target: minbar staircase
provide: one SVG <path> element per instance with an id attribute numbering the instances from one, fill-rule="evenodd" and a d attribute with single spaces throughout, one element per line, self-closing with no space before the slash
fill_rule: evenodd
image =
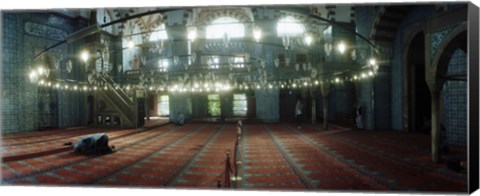
<path id="1" fill-rule="evenodd" d="M 116 83 L 110 77 L 101 75 L 100 79 L 108 86 L 108 90 L 101 91 L 97 94 L 100 99 L 105 101 L 109 109 L 105 111 L 98 111 L 96 116 L 102 116 L 104 120 L 101 124 L 107 126 L 120 126 L 126 128 L 131 128 L 136 127 L 136 116 L 135 103 L 121 88 L 117 88 Z M 107 116 L 111 120 L 107 122 Z"/>

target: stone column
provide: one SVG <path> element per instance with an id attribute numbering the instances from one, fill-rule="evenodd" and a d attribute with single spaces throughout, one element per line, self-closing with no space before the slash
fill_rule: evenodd
<path id="1" fill-rule="evenodd" d="M 316 93 L 315 89 L 311 88 L 310 89 L 310 95 L 312 103 L 311 108 L 311 122 L 314 126 L 316 123 L 316 102 L 315 91 Z"/>
<path id="2" fill-rule="evenodd" d="M 437 78 L 432 74 L 426 73 L 426 81 L 430 91 L 431 97 L 431 146 L 432 160 L 434 163 L 438 163 L 441 161 L 440 144 L 440 138 L 441 134 L 440 130 L 441 126 L 440 115 L 440 97 L 443 86 L 445 80 Z"/>
<path id="3" fill-rule="evenodd" d="M 323 118 L 324 116 L 323 123 L 323 129 L 328 129 L 328 117 L 329 99 L 329 95 L 331 91 L 330 86 L 332 85 L 328 82 L 322 82 L 320 86 L 321 87 L 321 91 L 323 99 Z"/>
<path id="4" fill-rule="evenodd" d="M 439 108 L 440 92 L 435 90 L 434 91 L 430 91 L 431 95 L 431 137 L 432 161 L 435 163 L 439 163 L 441 159 L 440 148 L 440 135 L 441 135 L 440 131 L 441 125 L 439 116 L 440 116 L 439 112 Z"/>
<path id="5" fill-rule="evenodd" d="M 149 94 L 148 90 L 145 90 L 144 107 L 146 119 L 148 121 L 150 120 L 149 109 Z"/>
<path id="6" fill-rule="evenodd" d="M 325 130 L 328 129 L 328 108 L 329 106 L 328 101 L 329 103 L 328 94 L 327 96 L 323 96 L 323 114 L 324 118 L 323 127 Z"/>

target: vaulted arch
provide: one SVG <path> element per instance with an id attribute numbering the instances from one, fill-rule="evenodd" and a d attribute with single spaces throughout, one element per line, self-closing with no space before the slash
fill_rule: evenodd
<path id="1" fill-rule="evenodd" d="M 376 17 L 374 21 L 370 35 L 370 39 L 373 43 L 378 44 L 384 43 L 389 44 L 393 42 L 395 35 L 404 17 L 407 15 L 411 8 L 410 6 L 400 6 L 397 5 L 393 6 L 384 6 L 380 7 Z"/>
<path id="2" fill-rule="evenodd" d="M 253 15 L 251 12 L 251 10 L 247 10 L 239 8 L 207 8 L 209 9 L 204 9 L 198 10 L 198 12 L 192 16 L 194 17 L 193 22 L 196 24 L 206 25 L 210 24 L 215 20 L 222 17 L 228 17 L 233 18 L 237 20 L 241 23 L 249 23 L 253 22 Z"/>
<path id="3" fill-rule="evenodd" d="M 439 47 L 437 51 L 443 51 L 441 52 L 437 52 L 435 56 L 433 57 L 432 66 L 436 66 L 436 71 L 435 75 L 438 76 L 435 78 L 442 80 L 446 80 L 442 78 L 446 75 L 448 68 L 448 64 L 451 57 L 456 49 L 460 49 L 466 53 L 467 53 L 467 24 L 463 23 L 463 24 L 454 29 L 451 33 L 447 36 Z"/>

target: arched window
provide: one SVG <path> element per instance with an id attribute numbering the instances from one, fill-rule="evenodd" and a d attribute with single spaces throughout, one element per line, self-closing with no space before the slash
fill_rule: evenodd
<path id="1" fill-rule="evenodd" d="M 298 20 L 291 16 L 287 16 L 285 17 L 280 19 L 277 24 L 277 36 L 282 37 L 286 36 L 291 37 L 300 36 L 304 34 L 305 30 L 305 28 L 303 24 L 298 21 Z"/>
<path id="2" fill-rule="evenodd" d="M 134 69 L 138 69 L 140 64 L 140 54 L 141 50 L 138 46 L 143 43 L 140 27 L 136 25 L 133 30 L 131 35 L 126 35 L 122 41 L 123 53 L 123 70 L 125 71 Z"/>
<path id="3" fill-rule="evenodd" d="M 164 24 L 159 25 L 156 29 L 151 32 L 149 39 L 149 41 L 153 41 L 162 40 L 168 39 L 168 37 L 165 26 Z"/>
<path id="4" fill-rule="evenodd" d="M 233 18 L 229 17 L 222 17 L 213 21 L 206 29 L 206 38 L 209 39 L 218 39 L 223 38 L 225 34 L 227 34 L 229 38 L 240 38 L 244 37 L 245 33 L 245 29 L 244 24 L 241 23 L 237 20 Z"/>
<path id="5" fill-rule="evenodd" d="M 167 95 L 160 95 L 158 96 L 157 109 L 157 114 L 161 116 L 168 116 L 170 114 L 169 105 L 169 96 Z"/>
<path id="6" fill-rule="evenodd" d="M 101 24 L 105 24 L 111 22 L 111 20 L 110 16 L 107 11 L 103 8 L 99 8 L 98 10 L 97 8 L 97 23 L 103 25 Z M 102 29 L 105 31 L 111 34 L 113 33 L 112 30 L 112 25 L 111 25 L 104 28 Z"/>
<path id="7" fill-rule="evenodd" d="M 124 48 L 122 52 L 123 53 L 122 57 L 123 63 L 122 70 L 127 71 L 125 70 L 130 70 L 131 68 L 130 62 L 133 57 L 133 52 L 128 48 L 129 42 L 129 40 L 124 38 L 123 40 L 122 38 L 122 48 Z"/>
<path id="8" fill-rule="evenodd" d="M 133 33 L 131 37 L 133 41 L 135 44 L 136 45 L 142 44 L 143 41 L 142 38 L 140 27 L 137 25 L 136 24 L 133 30 Z"/>

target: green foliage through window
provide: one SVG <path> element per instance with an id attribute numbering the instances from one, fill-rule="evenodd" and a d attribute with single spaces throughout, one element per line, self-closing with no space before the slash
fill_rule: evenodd
<path id="1" fill-rule="evenodd" d="M 219 116 L 221 115 L 221 111 L 220 96 L 217 94 L 210 94 L 212 95 L 208 95 L 208 111 L 211 116 Z"/>

